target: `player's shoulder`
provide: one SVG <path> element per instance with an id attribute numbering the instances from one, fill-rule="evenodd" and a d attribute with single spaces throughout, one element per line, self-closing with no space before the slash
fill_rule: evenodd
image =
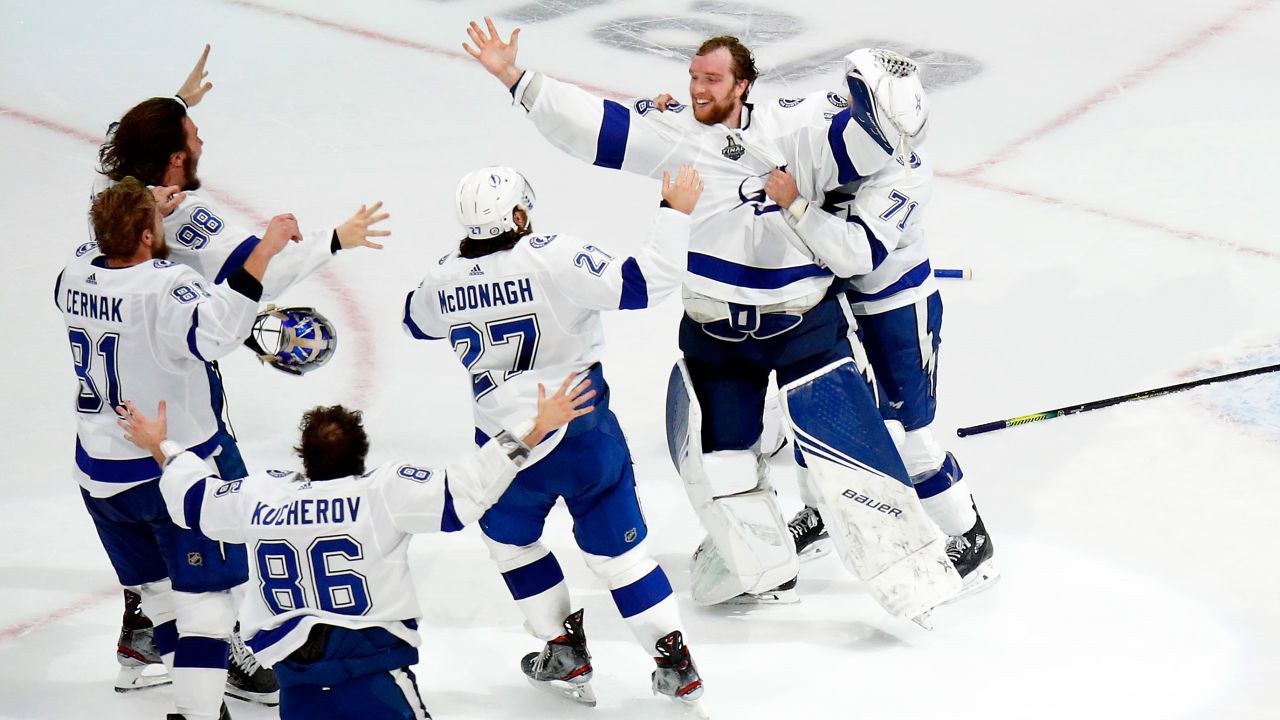
<path id="1" fill-rule="evenodd" d="M 199 250 L 208 237 L 218 234 L 226 225 L 223 212 L 212 198 L 198 191 L 188 191 L 181 202 L 164 220 L 165 228 L 171 242 L 176 241 L 182 246 Z"/>
<path id="2" fill-rule="evenodd" d="M 442 470 L 438 468 L 433 468 L 419 462 L 399 459 L 382 463 L 365 476 L 375 485 L 384 485 L 390 483 L 411 483 L 421 485 L 440 478 Z"/>

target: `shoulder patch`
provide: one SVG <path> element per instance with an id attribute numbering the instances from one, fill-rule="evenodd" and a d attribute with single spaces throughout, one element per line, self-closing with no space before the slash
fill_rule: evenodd
<path id="1" fill-rule="evenodd" d="M 653 110 L 656 106 L 651 99 L 639 99 L 634 104 L 634 110 L 642 116 Z"/>
<path id="2" fill-rule="evenodd" d="M 802 97 L 800 98 L 778 98 L 778 104 L 784 108 L 792 108 L 797 106 L 803 102 L 806 99 Z"/>
<path id="3" fill-rule="evenodd" d="M 827 100 L 834 106 L 840 108 L 845 108 L 849 107 L 849 101 L 842 96 L 834 92 L 829 92 L 827 95 Z"/>
<path id="4" fill-rule="evenodd" d="M 438 260 L 438 265 L 443 265 L 452 257 L 453 253 L 450 253 L 445 255 Z"/>
<path id="5" fill-rule="evenodd" d="M 667 112 L 673 112 L 677 113 L 681 112 L 685 110 L 687 106 L 677 101 L 673 100 L 667 106 Z"/>
<path id="6" fill-rule="evenodd" d="M 557 235 L 553 234 L 551 235 L 538 235 L 530 236 L 528 240 L 529 246 L 536 249 L 545 247 L 556 239 Z"/>
<path id="7" fill-rule="evenodd" d="M 266 471 L 268 475 L 277 478 L 284 478 L 289 476 L 293 474 L 291 471 L 287 471 L 272 469 Z"/>
<path id="8" fill-rule="evenodd" d="M 177 265 L 173 262 L 168 260 L 160 259 L 154 259 L 152 262 L 154 268 L 161 268 L 176 267 Z"/>
<path id="9" fill-rule="evenodd" d="M 91 251 L 97 249 L 98 243 L 90 241 L 83 244 L 78 247 L 75 253 L 75 257 L 81 257 Z"/>
<path id="10" fill-rule="evenodd" d="M 433 474 L 431 470 L 410 465 L 401 465 L 397 471 L 397 475 L 403 478 L 411 480 L 418 483 L 426 483 L 432 478 Z"/>
<path id="11" fill-rule="evenodd" d="M 234 480 L 225 482 L 215 490 L 214 495 L 216 497 L 223 497 L 230 494 L 239 492 L 242 485 L 242 480 Z"/>

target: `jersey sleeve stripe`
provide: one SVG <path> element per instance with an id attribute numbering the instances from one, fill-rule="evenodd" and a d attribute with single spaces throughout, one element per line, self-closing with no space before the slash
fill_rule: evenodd
<path id="1" fill-rule="evenodd" d="M 59 273 L 55 282 L 54 293 L 54 301 L 55 307 L 57 307 L 61 310 L 60 298 L 61 294 L 61 286 L 63 278 L 65 274 L 65 269 Z"/>
<path id="2" fill-rule="evenodd" d="M 198 305 L 193 308 L 191 323 L 186 338 L 188 347 L 193 356 L 202 362 L 207 362 L 206 358 L 200 353 L 198 346 L 197 336 L 199 320 L 199 307 Z"/>
<path id="3" fill-rule="evenodd" d="M 807 278 L 831 276 L 831 271 L 814 265 L 808 265 L 771 269 L 743 265 L 701 253 L 692 252 L 688 254 L 688 271 L 693 274 L 736 287 L 756 289 L 777 289 Z"/>
<path id="4" fill-rule="evenodd" d="M 441 521 L 441 531 L 446 532 L 456 532 L 463 529 L 464 525 L 456 513 L 454 505 L 453 497 L 449 489 L 449 482 L 446 476 L 445 483 L 444 506 Z"/>
<path id="5" fill-rule="evenodd" d="M 239 244 L 227 257 L 215 278 L 215 284 L 224 282 L 230 275 L 243 266 L 248 257 L 261 240 L 255 236 L 251 236 Z"/>
<path id="6" fill-rule="evenodd" d="M 886 298 L 908 289 L 920 286 L 932 275 L 931 263 L 927 260 L 906 273 L 898 280 L 882 290 L 872 293 L 863 294 L 850 289 L 849 299 L 856 303 L 871 302 Z"/>
<path id="7" fill-rule="evenodd" d="M 867 237 L 872 259 L 872 266 L 873 270 L 879 267 L 888 256 L 888 250 L 872 230 L 860 217 L 850 214 L 847 219 L 849 223 L 853 223 L 861 227 Z"/>
<path id="8" fill-rule="evenodd" d="M 624 310 L 648 308 L 649 300 L 647 289 L 647 283 L 642 270 L 634 257 L 626 259 L 621 268 L 622 286 L 619 308 Z"/>
<path id="9" fill-rule="evenodd" d="M 405 301 L 402 324 L 413 338 L 421 340 L 435 340 L 442 339 L 430 335 L 424 332 L 413 320 L 411 314 L 411 305 L 415 290 L 414 292 L 407 293 Z"/>
<path id="10" fill-rule="evenodd" d="M 208 478 L 203 478 L 188 488 L 183 501 L 184 524 L 188 528 L 199 531 L 203 502 Z"/>
<path id="11" fill-rule="evenodd" d="M 597 150 L 593 165 L 614 169 L 621 169 L 625 155 L 626 146 L 629 133 L 630 113 L 626 107 L 614 101 L 604 100 L 603 116 L 597 142 Z"/>

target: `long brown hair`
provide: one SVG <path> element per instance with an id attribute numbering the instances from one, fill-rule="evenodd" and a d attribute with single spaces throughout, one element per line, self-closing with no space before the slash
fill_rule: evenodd
<path id="1" fill-rule="evenodd" d="M 188 115 L 185 108 L 177 99 L 156 97 L 143 101 L 127 112 L 109 133 L 106 143 L 101 146 L 99 153 L 99 172 L 118 182 L 129 175 L 149 185 L 161 185 L 164 174 L 173 154 L 187 149 L 188 145 L 183 119 Z"/>

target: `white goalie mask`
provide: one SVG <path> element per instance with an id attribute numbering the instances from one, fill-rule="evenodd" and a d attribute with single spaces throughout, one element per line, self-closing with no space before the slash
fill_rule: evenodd
<path id="1" fill-rule="evenodd" d="M 929 105 L 921 83 L 917 63 L 904 55 L 885 49 L 863 48 L 854 51 L 845 57 L 845 75 L 854 108 L 865 107 L 871 112 L 889 144 L 895 147 L 905 147 L 908 142 L 916 144 L 923 142 L 927 129 Z"/>
<path id="2" fill-rule="evenodd" d="M 531 214 L 535 200 L 535 193 L 525 178 L 517 171 L 509 167 L 491 166 L 476 170 L 466 175 L 458 184 L 455 196 L 457 217 L 465 229 L 468 238 L 479 239 L 499 236 L 504 232 L 518 230 L 513 217 L 515 207 L 521 208 L 527 215 Z"/>

